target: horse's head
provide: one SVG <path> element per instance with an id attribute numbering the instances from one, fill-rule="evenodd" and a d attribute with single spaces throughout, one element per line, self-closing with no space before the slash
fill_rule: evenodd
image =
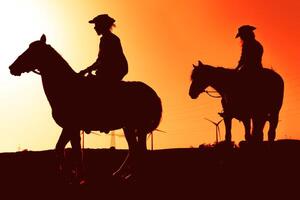
<path id="1" fill-rule="evenodd" d="M 18 57 L 15 61 L 9 68 L 12 75 L 19 76 L 23 73 L 32 71 L 38 73 L 36 70 L 41 70 L 39 69 L 38 68 L 39 64 L 42 59 L 42 55 L 44 51 L 44 47 L 46 46 L 46 37 L 47 36 L 43 35 L 42 36 L 38 41 L 33 42 L 30 44 L 28 49 Z"/>
<path id="2" fill-rule="evenodd" d="M 202 64 L 202 62 L 200 61 L 198 61 L 198 66 L 193 65 L 194 68 L 192 73 L 191 78 L 192 82 L 189 90 L 189 94 L 192 99 L 196 99 L 199 95 L 200 93 L 204 92 L 207 87 L 209 86 L 207 74 L 207 69 L 206 65 Z"/>

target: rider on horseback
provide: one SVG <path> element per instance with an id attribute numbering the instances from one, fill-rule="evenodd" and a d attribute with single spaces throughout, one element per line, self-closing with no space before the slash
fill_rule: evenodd
<path id="1" fill-rule="evenodd" d="M 241 37 L 242 43 L 242 53 L 238 65 L 235 69 L 238 71 L 237 82 L 242 84 L 236 85 L 236 89 L 244 92 L 244 95 L 237 97 L 229 99 L 222 99 L 222 101 L 227 101 L 226 105 L 227 105 L 226 111 L 219 113 L 223 118 L 226 116 L 231 116 L 234 112 L 234 108 L 241 110 L 245 105 L 241 102 L 247 102 L 252 101 L 254 97 L 248 94 L 252 94 L 255 88 L 254 76 L 259 81 L 259 74 L 263 68 L 261 61 L 262 61 L 263 49 L 262 45 L 255 39 L 255 35 L 253 31 L 257 28 L 249 25 L 244 25 L 238 28 L 238 32 L 235 38 Z"/>
<path id="2" fill-rule="evenodd" d="M 95 63 L 89 67 L 79 72 L 79 74 L 84 76 L 87 72 L 89 77 L 96 77 L 91 80 L 95 80 L 99 85 L 100 91 L 108 97 L 103 99 L 102 102 L 107 101 L 107 102 L 111 101 L 113 94 L 118 94 L 118 84 L 128 72 L 128 64 L 125 56 L 123 52 L 120 40 L 116 35 L 111 32 L 112 27 L 114 27 L 115 20 L 106 14 L 102 14 L 97 16 L 93 19 L 88 22 L 95 25 L 94 29 L 99 36 L 103 35 L 100 40 L 98 57 Z M 107 133 L 109 132 L 108 128 L 104 128 L 103 132 Z M 96 76 L 92 76 L 92 71 L 96 70 Z M 107 111 L 103 112 L 107 114 L 108 110 Z M 90 132 L 88 129 L 86 132 Z"/>
<path id="3" fill-rule="evenodd" d="M 262 45 L 255 39 L 255 35 L 253 31 L 253 30 L 257 29 L 255 27 L 248 25 L 242 25 L 238 30 L 238 32 L 235 38 L 236 38 L 240 37 L 242 41 L 242 53 L 238 64 L 239 65 L 235 68 L 240 71 L 248 71 L 246 72 L 252 71 L 250 72 L 255 71 L 263 68 L 261 61 L 262 61 L 263 49 Z"/>
<path id="4" fill-rule="evenodd" d="M 89 67 L 79 72 L 81 75 L 85 75 L 86 73 L 90 73 L 94 70 L 96 70 L 96 76 L 98 80 L 106 82 L 116 82 L 121 81 L 128 71 L 128 64 L 125 56 L 123 52 L 120 40 L 116 35 L 111 32 L 112 27 L 114 27 L 115 20 L 106 14 L 102 14 L 97 16 L 93 19 L 88 22 L 96 25 L 94 28 L 96 32 L 99 36 L 102 35 L 100 41 L 98 57 L 95 63 Z"/>

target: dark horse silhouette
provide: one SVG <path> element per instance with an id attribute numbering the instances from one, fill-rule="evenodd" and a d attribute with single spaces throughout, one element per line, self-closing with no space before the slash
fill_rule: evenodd
<path id="1" fill-rule="evenodd" d="M 57 124 L 63 128 L 62 132 L 56 146 L 56 151 L 61 162 L 63 162 L 63 157 L 65 145 L 70 141 L 78 170 L 82 167 L 80 144 L 80 130 L 84 130 L 89 131 L 93 130 L 108 131 L 122 128 L 124 132 L 129 148 L 129 152 L 124 162 L 114 175 L 126 176 L 134 171 L 129 172 L 133 167 L 137 160 L 146 150 L 146 136 L 157 128 L 161 119 L 162 110 L 161 101 L 153 89 L 141 82 L 121 82 L 110 87 L 100 86 L 94 83 L 94 80 L 81 76 L 72 70 L 68 64 L 50 45 L 46 44 L 46 37 L 43 35 L 40 40 L 31 43 L 28 49 L 16 59 L 16 60 L 10 67 L 11 74 L 19 76 L 24 72 L 28 72 L 32 71 L 40 74 L 46 96 L 52 108 L 52 115 Z"/>
<path id="2" fill-rule="evenodd" d="M 224 115 L 222 115 L 224 119 L 226 131 L 225 140 L 229 142 L 231 141 L 231 122 L 233 117 L 243 122 L 245 129 L 245 137 L 246 141 L 253 141 L 258 142 L 263 141 L 263 129 L 266 121 L 270 121 L 270 125 L 268 133 L 268 141 L 274 141 L 276 136 L 276 130 L 278 123 L 278 116 L 283 102 L 284 84 L 283 80 L 280 75 L 272 70 L 265 68 L 258 73 L 250 74 L 251 81 L 249 75 L 243 74 L 235 70 L 222 68 L 223 67 L 215 67 L 203 64 L 199 61 L 198 67 L 194 65 L 194 68 L 191 77 L 192 82 L 189 91 L 189 95 L 194 99 L 198 97 L 200 93 L 204 92 L 208 85 L 212 87 L 221 95 L 222 99 L 221 103 L 224 111 Z M 253 124 L 252 133 L 251 133 L 251 119 Z"/>

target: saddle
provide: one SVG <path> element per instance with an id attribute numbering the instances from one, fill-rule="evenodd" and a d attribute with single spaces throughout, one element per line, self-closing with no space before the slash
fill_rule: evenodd
<path id="1" fill-rule="evenodd" d="M 78 103 L 82 114 L 84 118 L 89 119 L 86 127 L 93 127 L 95 128 L 84 129 L 86 133 L 90 133 L 92 129 L 93 130 L 99 130 L 100 132 L 109 133 L 109 131 L 121 127 L 115 127 L 115 124 L 120 124 L 121 122 L 123 110 L 123 103 L 125 90 L 126 86 L 126 82 L 120 81 L 109 81 L 101 79 L 94 75 L 90 75 L 86 77 L 81 77 L 80 86 L 80 90 L 82 94 Z M 106 127 L 94 127 L 93 123 L 94 124 L 102 124 Z"/>

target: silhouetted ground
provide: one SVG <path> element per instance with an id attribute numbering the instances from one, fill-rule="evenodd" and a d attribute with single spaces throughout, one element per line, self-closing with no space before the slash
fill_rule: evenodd
<path id="1" fill-rule="evenodd" d="M 85 149 L 84 158 L 87 180 L 87 185 L 68 185 L 57 172 L 55 156 L 53 151 L 6 153 L 0 154 L 0 173 L 1 183 L 0 190 L 1 196 L 9 195 L 11 199 L 21 198 L 26 199 L 32 198 L 37 199 L 70 199 L 74 197 L 78 199 L 115 199 L 120 198 L 133 199 L 145 199 L 149 198 L 160 199 L 183 199 L 208 197 L 208 199 L 232 198 L 245 199 L 252 198 L 259 199 L 266 197 L 287 198 L 300 193 L 300 141 L 294 140 L 280 140 L 271 145 L 267 143 L 255 146 L 241 143 L 239 147 L 229 147 L 223 144 L 215 146 L 207 146 L 203 145 L 198 148 L 184 149 L 172 149 L 147 151 L 148 158 L 144 162 L 144 168 L 135 180 L 127 181 L 116 179 L 110 175 L 118 168 L 127 154 L 127 150 L 93 149 Z"/>

